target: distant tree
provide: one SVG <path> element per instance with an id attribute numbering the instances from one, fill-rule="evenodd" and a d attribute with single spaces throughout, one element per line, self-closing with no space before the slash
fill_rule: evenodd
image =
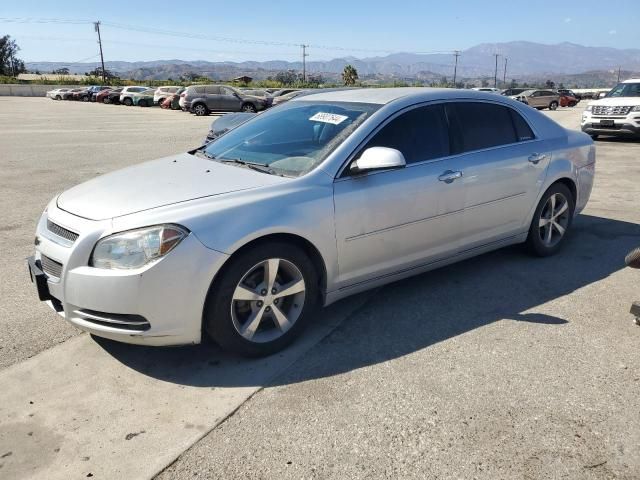
<path id="1" fill-rule="evenodd" d="M 356 69 L 351 65 L 345 65 L 342 75 L 342 78 L 344 85 L 349 86 L 355 85 L 358 79 L 358 74 Z"/>
<path id="2" fill-rule="evenodd" d="M 514 79 L 512 79 L 510 84 L 510 88 L 516 88 L 518 85 L 517 81 Z"/>
<path id="3" fill-rule="evenodd" d="M 526 82 L 525 81 L 522 85 L 523 88 L 528 88 L 529 86 L 530 85 Z"/>
<path id="4" fill-rule="evenodd" d="M 551 81 L 552 80 L 548 80 L 545 82 L 545 86 L 550 89 L 553 89 L 555 85 L 555 82 Z"/>
<path id="5" fill-rule="evenodd" d="M 24 73 L 26 70 L 24 62 L 15 56 L 20 49 L 16 43 L 9 35 L 6 35 L 0 38 L 0 75 L 8 75 L 6 76 L 14 75 L 16 76 L 20 73 Z"/>
<path id="6" fill-rule="evenodd" d="M 306 83 L 310 85 L 317 86 L 323 83 L 324 83 L 324 79 L 321 74 L 309 74 L 306 79 Z"/>
<path id="7" fill-rule="evenodd" d="M 69 75 L 70 73 L 70 72 L 69 68 L 65 67 L 61 68 L 52 70 L 51 74 L 65 75 Z"/>
<path id="8" fill-rule="evenodd" d="M 481 87 L 488 87 L 489 85 L 488 81 L 486 79 L 482 79 L 481 83 Z"/>
<path id="9" fill-rule="evenodd" d="M 186 72 L 180 76 L 180 80 L 187 82 L 194 81 L 199 77 L 199 74 L 195 72 L 189 71 L 190 72 Z"/>
<path id="10" fill-rule="evenodd" d="M 87 73 L 87 76 L 91 76 L 98 77 L 102 78 L 102 68 L 100 67 L 96 67 L 95 69 Z M 106 80 L 113 79 L 118 79 L 119 77 L 107 69 L 105 69 L 104 74 Z"/>
<path id="11" fill-rule="evenodd" d="M 562 82 L 560 83 L 558 88 L 563 89 L 565 88 L 564 84 Z"/>
<path id="12" fill-rule="evenodd" d="M 300 77 L 296 71 L 292 70 L 284 71 L 279 72 L 275 75 L 274 79 L 279 82 L 283 85 L 288 86 L 292 85 L 299 81 Z"/>
<path id="13" fill-rule="evenodd" d="M 446 76 L 442 76 L 440 82 L 440 86 L 448 86 L 448 80 Z"/>

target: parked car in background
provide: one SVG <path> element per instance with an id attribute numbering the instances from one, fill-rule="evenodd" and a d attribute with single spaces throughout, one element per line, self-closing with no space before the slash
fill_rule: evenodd
<path id="1" fill-rule="evenodd" d="M 39 297 L 70 323 L 94 335 L 128 343 L 157 346 L 201 343 L 207 334 L 225 349 L 248 355 L 268 355 L 287 347 L 304 329 L 321 305 L 508 245 L 524 243 L 535 256 L 551 256 L 564 247 L 575 216 L 585 208 L 591 193 L 596 163 L 594 143 L 588 136 L 562 127 L 543 114 L 501 95 L 452 89 L 390 88 L 318 93 L 300 97 L 258 115 L 197 150 L 132 166 L 98 177 L 55 196 L 38 219 L 35 252 L 27 263 Z"/>
<path id="2" fill-rule="evenodd" d="M 506 89 L 501 92 L 501 95 L 508 96 L 515 96 L 524 92 L 531 89 L 530 87 L 522 88 L 523 87 L 520 87 L 516 88 L 510 88 Z"/>
<path id="3" fill-rule="evenodd" d="M 580 100 L 573 96 L 568 93 L 563 93 L 559 92 L 560 98 L 560 106 L 563 107 L 572 107 L 576 106 L 579 102 L 579 101 Z"/>
<path id="4" fill-rule="evenodd" d="M 250 95 L 260 97 L 264 97 L 271 96 L 267 91 L 263 89 L 258 89 L 242 88 L 237 90 L 241 91 L 241 92 L 246 95 Z"/>
<path id="5" fill-rule="evenodd" d="M 119 104 L 120 95 L 124 87 L 120 87 L 107 91 L 103 92 L 99 95 L 104 95 L 102 98 L 102 103 L 107 104 Z"/>
<path id="6" fill-rule="evenodd" d="M 572 97 L 578 100 L 578 101 L 582 100 L 582 95 L 579 94 L 570 89 L 559 88 L 557 90 L 560 95 L 564 94 Z"/>
<path id="7" fill-rule="evenodd" d="M 72 97 L 71 95 L 71 100 L 88 102 L 90 99 L 90 95 L 88 92 L 88 88 L 82 88 L 77 91 L 73 92 Z"/>
<path id="8" fill-rule="evenodd" d="M 311 90 L 295 90 L 288 93 L 274 97 L 272 103 L 273 106 L 281 104 L 286 102 L 301 95 L 305 95 L 313 91 Z"/>
<path id="9" fill-rule="evenodd" d="M 135 92 L 131 94 L 131 98 L 133 102 L 133 105 L 137 106 L 146 107 L 150 107 L 154 105 L 154 101 L 155 91 L 152 87 L 148 89 L 140 92 Z"/>
<path id="10" fill-rule="evenodd" d="M 608 92 L 604 98 L 589 102 L 582 116 L 581 127 L 582 131 L 590 135 L 595 139 L 600 135 L 640 138 L 640 77 L 621 82 Z"/>
<path id="11" fill-rule="evenodd" d="M 148 90 L 148 87 L 140 86 L 128 86 L 124 87 L 120 93 L 119 102 L 124 105 L 129 106 L 133 105 L 133 99 L 132 97 L 134 93 L 137 93 Z"/>
<path id="12" fill-rule="evenodd" d="M 51 90 L 46 92 L 46 97 L 50 98 L 54 100 L 62 100 L 64 93 L 68 92 L 71 89 L 67 88 L 59 88 L 57 89 Z"/>
<path id="13" fill-rule="evenodd" d="M 244 112 L 238 112 L 234 113 L 228 113 L 220 117 L 212 122 L 210 129 L 203 143 L 204 144 L 211 142 L 222 135 L 257 115 L 256 113 Z"/>
<path id="14" fill-rule="evenodd" d="M 195 86 L 189 86 L 181 95 L 181 105 L 184 110 L 192 112 L 199 116 L 207 115 L 212 111 L 235 111 L 256 112 L 265 109 L 271 106 L 272 99 L 263 97 L 248 95 L 232 87 L 224 85 L 199 85 Z"/>
<path id="15" fill-rule="evenodd" d="M 270 94 L 274 99 L 280 96 L 288 94 L 292 92 L 300 90 L 301 89 L 291 88 L 286 88 L 284 89 L 279 89 L 272 92 Z"/>
<path id="16" fill-rule="evenodd" d="M 73 95 L 85 89 L 81 88 L 74 88 L 68 90 L 62 94 L 62 99 L 65 100 L 73 100 Z"/>
<path id="17" fill-rule="evenodd" d="M 186 89 L 185 87 L 180 87 L 176 92 L 172 94 L 168 97 L 162 102 L 161 107 L 165 109 L 180 110 L 181 108 L 179 104 L 180 96 Z"/>
<path id="18" fill-rule="evenodd" d="M 539 109 L 547 108 L 550 110 L 556 110 L 560 103 L 560 96 L 558 93 L 551 90 L 531 89 L 511 97 L 534 108 Z"/>
<path id="19" fill-rule="evenodd" d="M 179 90 L 184 87 L 178 86 L 161 86 L 155 90 L 153 99 L 153 103 L 160 105 L 166 98 L 170 97 Z"/>
<path id="20" fill-rule="evenodd" d="M 472 90 L 484 92 L 500 94 L 501 92 L 501 90 L 497 88 L 491 87 L 473 87 Z"/>
<path id="21" fill-rule="evenodd" d="M 88 88 L 89 99 L 90 101 L 95 102 L 97 98 L 97 94 L 101 91 L 107 90 L 112 88 L 114 87 L 108 86 L 92 86 Z"/>

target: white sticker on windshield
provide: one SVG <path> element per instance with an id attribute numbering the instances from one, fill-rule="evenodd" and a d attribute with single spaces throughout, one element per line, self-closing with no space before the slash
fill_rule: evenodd
<path id="1" fill-rule="evenodd" d="M 311 121 L 317 121 L 337 125 L 341 123 L 348 118 L 347 116 L 331 113 L 321 112 L 317 113 L 308 119 Z"/>

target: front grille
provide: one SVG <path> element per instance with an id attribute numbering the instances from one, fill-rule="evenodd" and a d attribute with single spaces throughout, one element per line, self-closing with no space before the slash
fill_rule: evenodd
<path id="1" fill-rule="evenodd" d="M 107 313 L 86 309 L 79 309 L 72 312 L 82 320 L 91 323 L 112 328 L 121 329 L 129 331 L 147 331 L 150 327 L 150 323 L 143 317 L 139 315 Z"/>
<path id="2" fill-rule="evenodd" d="M 71 242 L 75 242 L 80 235 L 67 229 L 55 223 L 48 219 L 47 220 L 47 229 L 54 234 Z"/>
<path id="3" fill-rule="evenodd" d="M 53 277 L 60 278 L 61 276 L 63 266 L 61 263 L 54 260 L 44 255 L 41 255 L 41 267 L 45 274 Z"/>
<path id="4" fill-rule="evenodd" d="M 615 106 L 597 105 L 592 107 L 592 115 L 621 115 L 623 116 L 628 114 L 631 110 L 632 106 Z"/>

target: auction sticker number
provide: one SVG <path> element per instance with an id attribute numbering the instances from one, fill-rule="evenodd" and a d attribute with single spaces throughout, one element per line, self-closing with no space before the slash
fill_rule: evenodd
<path id="1" fill-rule="evenodd" d="M 341 123 L 348 118 L 347 116 L 331 113 L 321 112 L 317 113 L 308 119 L 311 121 L 317 121 L 337 125 Z"/>

